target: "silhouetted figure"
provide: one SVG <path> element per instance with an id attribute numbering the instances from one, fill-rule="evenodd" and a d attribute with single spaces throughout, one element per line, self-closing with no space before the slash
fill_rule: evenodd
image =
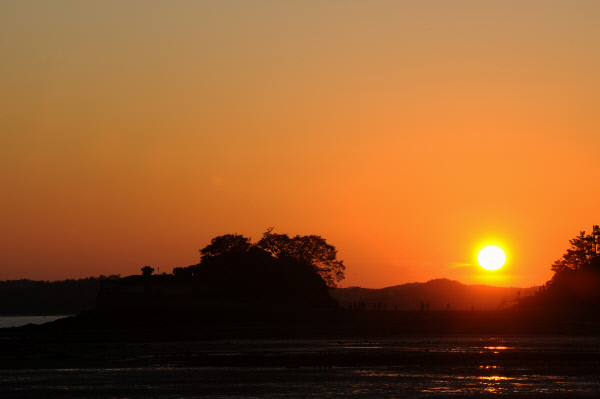
<path id="1" fill-rule="evenodd" d="M 447 310 L 451 309 L 450 308 L 450 306 L 448 302 L 446 309 Z"/>
<path id="2" fill-rule="evenodd" d="M 423 312 L 425 310 L 425 306 L 424 302 L 421 301 L 421 311 Z"/>

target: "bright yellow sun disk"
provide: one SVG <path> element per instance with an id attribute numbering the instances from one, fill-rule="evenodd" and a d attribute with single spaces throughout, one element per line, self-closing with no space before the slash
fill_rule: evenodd
<path id="1" fill-rule="evenodd" d="M 478 257 L 478 261 L 480 265 L 484 268 L 488 270 L 496 270 L 502 267 L 506 261 L 506 257 L 502 249 L 496 246 L 487 246 L 480 251 Z"/>

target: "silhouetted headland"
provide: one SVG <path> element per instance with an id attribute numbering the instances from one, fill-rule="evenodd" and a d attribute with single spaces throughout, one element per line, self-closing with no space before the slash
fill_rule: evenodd
<path id="1" fill-rule="evenodd" d="M 172 274 L 155 274 L 151 266 L 144 267 L 141 274 L 122 278 L 115 276 L 101 280 L 96 306 L 74 317 L 58 320 L 43 326 L 29 326 L 17 331 L 58 337 L 65 332 L 115 339 L 210 339 L 244 337 L 345 337 L 488 333 L 495 334 L 595 334 L 599 333 L 600 271 L 596 247 L 591 248 L 596 236 L 581 236 L 571 242 L 574 247 L 554 267 L 555 277 L 529 295 L 517 288 L 505 289 L 478 286 L 470 287 L 447 279 L 433 280 L 424 284 L 413 283 L 380 290 L 369 290 L 356 287 L 343 289 L 335 288 L 335 283 L 343 278 L 344 264 L 337 260 L 335 248 L 318 236 L 290 237 L 284 234 L 273 234 L 270 228 L 256 245 L 242 235 L 230 234 L 214 238 L 208 246 L 201 250 L 201 263 L 183 268 L 175 268 Z M 478 298 L 483 293 L 496 295 L 496 303 L 508 293 L 514 306 L 507 309 L 485 310 Z M 412 293 L 408 301 L 398 302 L 408 293 Z M 16 329 L 2 334 L 14 334 Z"/>

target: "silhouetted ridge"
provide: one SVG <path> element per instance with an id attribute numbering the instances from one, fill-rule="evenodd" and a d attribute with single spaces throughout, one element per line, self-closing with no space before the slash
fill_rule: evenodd
<path id="1" fill-rule="evenodd" d="M 421 310 L 422 305 L 431 310 L 481 310 L 486 309 L 490 310 L 497 309 L 505 298 L 516 298 L 519 294 L 524 295 L 534 290 L 514 287 L 497 287 L 482 285 L 467 285 L 454 280 L 443 278 L 421 283 L 415 282 L 378 289 L 372 289 L 356 287 L 332 289 L 332 296 L 345 308 L 354 307 L 355 303 L 363 302 L 366 309 L 383 308 L 390 310 Z"/>

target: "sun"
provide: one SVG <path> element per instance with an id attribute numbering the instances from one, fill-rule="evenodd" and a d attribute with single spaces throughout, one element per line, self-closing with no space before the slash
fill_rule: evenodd
<path id="1" fill-rule="evenodd" d="M 478 261 L 481 266 L 485 269 L 490 270 L 496 270 L 502 267 L 506 260 L 506 256 L 502 249 L 496 246 L 487 246 L 481 250 L 478 255 Z"/>

